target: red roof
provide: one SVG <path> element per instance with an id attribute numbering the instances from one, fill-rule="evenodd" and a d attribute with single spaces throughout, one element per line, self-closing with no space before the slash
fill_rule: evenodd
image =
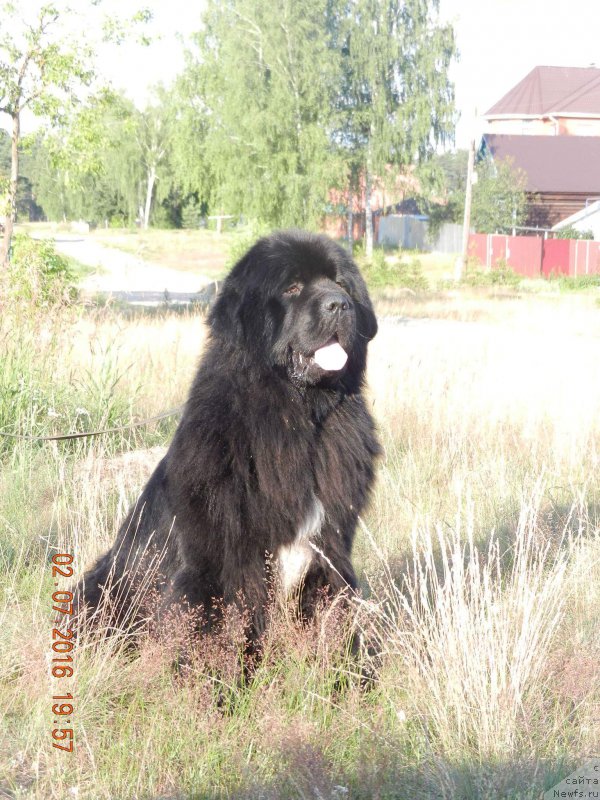
<path id="1" fill-rule="evenodd" d="M 515 168 L 521 168 L 527 175 L 526 190 L 533 192 L 583 193 L 596 198 L 600 196 L 600 137 L 548 136 L 483 134 L 485 150 L 495 159 L 503 160 L 511 157 Z"/>
<path id="2" fill-rule="evenodd" d="M 493 117 L 502 115 L 513 116 L 546 116 L 550 114 L 565 115 L 573 114 L 600 115 L 600 69 L 593 67 L 581 68 L 569 67 L 537 66 L 522 80 L 493 106 L 486 112 L 485 117 Z"/>

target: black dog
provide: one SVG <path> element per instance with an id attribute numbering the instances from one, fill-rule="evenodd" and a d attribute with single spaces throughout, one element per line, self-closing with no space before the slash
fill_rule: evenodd
<path id="1" fill-rule="evenodd" d="M 76 606 L 94 611 L 104 599 L 116 619 L 124 619 L 139 600 L 140 584 L 148 589 L 148 574 L 159 601 L 155 617 L 184 608 L 202 609 L 208 630 L 218 618 L 218 607 L 242 603 L 250 612 L 250 639 L 255 642 L 264 628 L 271 567 L 277 574 L 276 584 L 284 595 L 296 593 L 302 613 L 309 618 L 319 597 L 358 586 L 350 558 L 357 519 L 367 500 L 379 447 L 362 393 L 368 343 L 376 334 L 377 324 L 364 281 L 350 256 L 327 237 L 289 230 L 261 239 L 235 266 L 225 281 L 209 317 L 210 335 L 180 423 L 170 447 L 120 529 L 115 544 L 84 577 L 76 589 Z"/>

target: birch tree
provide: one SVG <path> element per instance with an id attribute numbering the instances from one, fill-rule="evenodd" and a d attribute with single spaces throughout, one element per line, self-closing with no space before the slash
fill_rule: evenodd
<path id="1" fill-rule="evenodd" d="M 426 158 L 438 144 L 451 137 L 454 127 L 454 91 L 448 77 L 448 70 L 456 51 L 452 26 L 440 23 L 438 16 L 438 0 L 340 0 L 336 7 L 334 34 L 342 55 L 342 74 L 336 104 L 338 111 L 336 139 L 345 157 L 349 196 L 364 191 L 366 218 L 366 255 L 371 258 L 373 246 L 373 210 L 371 206 L 372 183 L 375 177 L 381 181 Z"/>
<path id="2" fill-rule="evenodd" d="M 0 37 L 0 114 L 9 116 L 11 131 L 11 170 L 6 201 L 5 228 L 0 251 L 0 259 L 3 268 L 7 268 L 16 213 L 16 202 L 19 171 L 19 150 L 22 116 L 25 111 L 56 124 L 95 77 L 94 66 L 95 47 L 102 41 L 121 42 L 150 20 L 152 15 L 147 9 L 141 8 L 127 18 L 104 17 L 98 9 L 103 0 L 87 0 L 72 7 L 59 0 L 47 3 L 37 0 L 27 3 L 0 0 L 0 18 L 2 22 Z M 93 31 L 96 41 L 81 31 L 83 13 L 88 30 Z M 148 44 L 148 39 L 142 36 L 140 43 Z M 80 24 L 74 25 L 75 18 Z"/>
<path id="3" fill-rule="evenodd" d="M 6 206 L 5 225 L 0 256 L 3 268 L 7 268 L 15 219 L 19 166 L 19 150 L 22 114 L 26 109 L 38 116 L 52 117 L 60 114 L 65 103 L 70 101 L 79 86 L 88 84 L 93 76 L 89 67 L 90 51 L 79 44 L 62 40 L 60 35 L 61 9 L 51 4 L 41 6 L 31 19 L 15 3 L 4 2 L 0 7 L 3 31 L 0 37 L 0 113 L 9 116 L 11 131 L 11 167 Z"/>
<path id="4" fill-rule="evenodd" d="M 154 196 L 156 182 L 161 176 L 163 168 L 167 166 L 169 150 L 171 145 L 174 117 L 174 110 L 168 99 L 166 91 L 161 89 L 156 91 L 159 95 L 157 104 L 148 106 L 143 112 L 139 112 L 136 116 L 136 137 L 145 174 L 145 194 L 142 218 L 143 229 L 148 229 Z"/>
<path id="5" fill-rule="evenodd" d="M 326 28 L 329 0 L 285 0 L 276 4 L 260 0 L 210 0 L 205 11 L 203 31 L 195 37 L 197 56 L 188 63 L 188 75 L 193 77 L 196 88 L 196 104 L 203 108 L 207 123 L 204 150 L 206 162 L 210 163 L 215 187 L 212 201 L 215 212 L 242 213 L 273 225 L 316 226 L 324 214 L 329 189 L 337 181 L 339 166 L 330 135 L 329 122 L 334 83 L 339 79 L 338 54 L 330 49 Z"/>

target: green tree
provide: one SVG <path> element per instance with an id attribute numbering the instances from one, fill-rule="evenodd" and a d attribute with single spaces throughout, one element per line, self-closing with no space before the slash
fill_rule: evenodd
<path id="1" fill-rule="evenodd" d="M 25 144 L 19 148 L 19 163 L 20 167 L 17 187 L 16 204 L 18 215 L 30 220 L 42 219 L 43 211 L 38 204 L 34 195 L 32 178 L 35 168 L 35 160 L 32 156 L 31 148 Z M 0 197 L 8 198 L 8 191 L 10 183 L 11 163 L 11 152 L 12 148 L 11 137 L 6 131 L 0 129 Z M 5 216 L 5 211 L 0 209 L 0 216 Z M 8 211 L 8 202 L 6 202 L 7 209 Z"/>
<path id="2" fill-rule="evenodd" d="M 53 219 L 81 218 L 98 222 L 115 219 L 134 223 L 142 201 L 144 174 L 137 135 L 137 112 L 133 104 L 122 95 L 103 90 L 87 99 L 86 103 L 72 109 L 62 122 L 37 138 L 37 161 L 34 176 L 34 186 L 36 194 L 48 217 Z"/>
<path id="3" fill-rule="evenodd" d="M 450 139 L 454 129 L 454 91 L 448 77 L 448 70 L 456 51 L 452 26 L 440 23 L 437 15 L 438 0 L 337 0 L 334 38 L 342 52 L 342 77 L 337 101 L 338 117 L 337 140 L 345 159 L 349 196 L 364 188 L 366 211 L 366 253 L 372 256 L 373 232 L 371 199 L 372 181 L 375 176 L 382 180 L 429 156 L 437 144 Z"/>
<path id="4" fill-rule="evenodd" d="M 590 229 L 580 230 L 570 225 L 562 228 L 554 232 L 554 238 L 559 239 L 589 240 L 594 240 L 594 232 Z"/>
<path id="5" fill-rule="evenodd" d="M 330 49 L 326 28 L 330 0 L 305 0 L 301 3 L 288 0 L 275 4 L 260 0 L 209 0 L 203 19 L 203 30 L 194 38 L 199 52 L 189 55 L 187 78 L 194 86 L 193 103 L 207 124 L 203 143 L 204 163 L 210 164 L 214 183 L 211 205 L 214 211 L 245 214 L 273 225 L 316 225 L 323 214 L 328 190 L 340 175 L 330 136 L 331 101 L 339 75 L 339 55 Z"/>
<path id="6" fill-rule="evenodd" d="M 4 31 L 0 38 L 0 112 L 9 116 L 11 123 L 11 167 L 5 228 L 0 255 L 3 267 L 7 267 L 16 212 L 19 169 L 19 146 L 21 138 L 21 115 L 27 109 L 37 116 L 54 117 L 59 115 L 65 103 L 72 98 L 78 86 L 90 84 L 92 76 L 90 65 L 90 51 L 80 43 L 61 39 L 59 23 L 63 14 L 57 6 L 50 4 L 41 6 L 33 17 L 22 14 L 20 8 L 12 2 L 3 2 L 0 8 Z"/>
<path id="7" fill-rule="evenodd" d="M 139 111 L 125 96 L 104 90 L 74 111 L 60 128 L 55 128 L 43 139 L 37 189 L 41 203 L 51 218 L 82 217 L 93 221 L 112 220 L 132 224 L 138 218 L 147 229 L 155 199 L 157 180 L 167 179 L 163 195 L 170 190 L 168 162 L 171 136 L 174 129 L 174 104 L 165 90 L 158 88 L 154 102 L 143 111 Z M 43 164 L 51 165 L 48 171 Z"/>
<path id="8" fill-rule="evenodd" d="M 156 88 L 156 100 L 153 104 L 149 104 L 145 110 L 134 115 L 137 142 L 141 161 L 145 175 L 145 194 L 142 217 L 142 224 L 145 230 L 149 227 L 152 205 L 154 198 L 156 181 L 163 176 L 167 170 L 175 119 L 175 107 L 169 100 L 170 94 L 163 88 Z"/>
<path id="9" fill-rule="evenodd" d="M 476 169 L 477 178 L 472 191 L 471 225 L 477 232 L 490 233 L 509 230 L 516 226 L 522 225 L 527 213 L 527 195 L 525 189 L 527 178 L 523 170 L 515 168 L 510 159 L 493 161 L 488 159 L 480 162 Z"/>
<path id="10" fill-rule="evenodd" d="M 6 223 L 0 256 L 3 266 L 7 267 L 16 212 L 19 169 L 19 146 L 21 138 L 21 116 L 25 110 L 56 123 L 65 113 L 84 87 L 89 86 L 94 76 L 94 47 L 79 32 L 73 36 L 73 21 L 76 11 L 61 0 L 45 3 L 36 0 L 31 4 L 19 4 L 9 0 L 0 0 L 0 16 L 4 30 L 0 36 L 0 114 L 7 114 L 11 123 L 11 171 L 8 189 Z M 145 8 L 137 12 L 128 20 L 98 18 L 97 8 L 103 0 L 87 0 L 77 6 L 77 12 L 93 12 L 94 22 L 87 18 L 87 29 L 95 31 L 97 26 L 105 40 L 110 39 L 118 42 L 135 30 L 136 26 L 147 22 L 151 15 Z"/>
<path id="11" fill-rule="evenodd" d="M 515 226 L 522 225 L 527 215 L 526 175 L 521 169 L 515 169 L 511 160 L 495 161 L 484 159 L 476 165 L 476 178 L 472 192 L 471 225 L 477 232 L 488 233 L 511 230 Z M 464 212 L 468 151 L 460 151 L 435 156 L 425 164 L 420 176 L 423 195 L 421 199 L 430 219 L 430 227 L 436 228 L 444 222 L 462 224 Z"/>
<path id="12" fill-rule="evenodd" d="M 422 211 L 428 215 L 430 233 L 434 234 L 444 222 L 462 223 L 464 210 L 468 155 L 468 150 L 457 150 L 459 151 L 436 154 L 421 164 L 417 172 L 420 186 L 418 202 Z"/>
<path id="13" fill-rule="evenodd" d="M 210 116 L 200 93 L 200 71 L 197 56 L 187 52 L 186 57 L 186 67 L 172 88 L 173 105 L 175 109 L 172 119 L 172 135 L 170 141 L 169 175 L 162 180 L 163 191 L 166 189 L 171 201 L 177 196 L 181 207 L 179 212 L 186 214 L 186 222 L 190 223 L 214 204 L 216 195 L 214 176 L 206 149 L 207 135 L 210 125 Z"/>

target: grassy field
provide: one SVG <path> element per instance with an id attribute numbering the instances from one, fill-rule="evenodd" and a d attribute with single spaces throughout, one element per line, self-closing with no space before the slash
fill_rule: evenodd
<path id="1" fill-rule="evenodd" d="M 226 264 L 231 243 L 236 235 L 225 232 L 221 234 L 208 230 L 130 230 L 98 229 L 91 235 L 101 244 L 123 250 L 144 259 L 172 268 L 187 271 L 194 271 L 214 279 L 220 279 L 226 271 Z"/>
<path id="2" fill-rule="evenodd" d="M 263 662 L 251 687 L 235 689 L 236 635 L 203 646 L 189 678 L 173 675 L 169 649 L 143 639 L 137 657 L 125 651 L 118 637 L 94 647 L 85 639 L 76 647 L 74 678 L 50 677 L 51 556 L 55 552 L 75 552 L 77 573 L 113 541 L 118 523 L 166 446 L 175 423 L 170 419 L 142 429 L 69 444 L 0 441 L 0 796 L 19 798 L 315 798 L 535 798 L 600 750 L 600 543 L 598 510 L 600 506 L 600 313 L 593 296 L 511 294 L 498 290 L 411 291 L 377 289 L 381 329 L 370 350 L 369 395 L 385 449 L 372 502 L 357 537 L 355 557 L 366 601 L 357 607 L 359 622 L 379 646 L 378 679 L 372 691 L 361 691 L 355 667 L 341 652 L 335 608 L 325 609 L 311 630 L 298 631 L 283 614 L 276 619 Z M 72 310 L 0 320 L 0 429 L 38 434 L 119 425 L 182 403 L 203 346 L 205 320 L 199 315 L 120 316 L 115 310 Z M 75 753 L 51 748 L 52 694 L 74 694 Z M 223 688 L 214 683 L 214 664 L 226 682 L 231 675 L 230 706 L 222 708 Z"/>

